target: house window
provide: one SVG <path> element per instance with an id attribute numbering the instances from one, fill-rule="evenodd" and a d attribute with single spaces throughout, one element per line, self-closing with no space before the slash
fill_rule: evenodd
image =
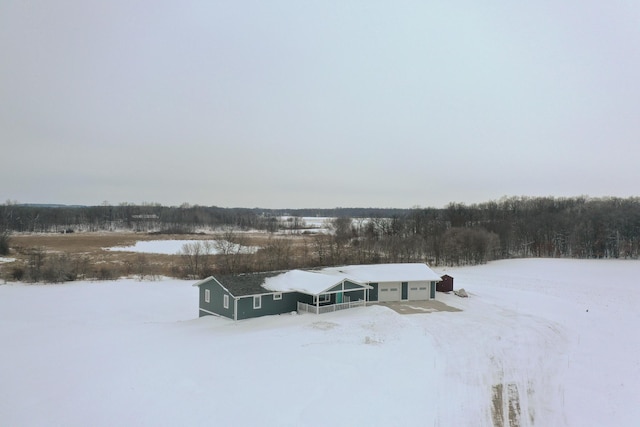
<path id="1" fill-rule="evenodd" d="M 260 309 L 261 307 L 261 296 L 259 295 L 257 296 L 253 296 L 253 308 L 256 309 Z"/>
<path id="2" fill-rule="evenodd" d="M 210 291 L 209 289 L 205 289 L 204 294 L 204 299 L 206 303 L 210 303 Z"/>
<path id="3" fill-rule="evenodd" d="M 273 294 L 273 300 L 281 300 L 282 298 L 282 293 L 277 293 Z"/>
<path id="4" fill-rule="evenodd" d="M 317 302 L 323 303 L 332 301 L 331 300 L 331 298 L 330 294 L 323 294 L 319 296 L 314 296 L 313 301 L 314 304 L 319 303 Z"/>
<path id="5" fill-rule="evenodd" d="M 223 305 L 225 309 L 228 309 L 229 307 L 229 295 L 225 294 L 223 297 Z"/>

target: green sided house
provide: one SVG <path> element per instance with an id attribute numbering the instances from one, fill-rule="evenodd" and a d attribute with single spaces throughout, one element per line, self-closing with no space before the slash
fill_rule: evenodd
<path id="1" fill-rule="evenodd" d="M 238 320 L 269 315 L 296 312 L 310 312 L 318 314 L 366 305 L 367 302 L 409 301 L 435 299 L 436 282 L 442 279 L 425 264 L 418 263 L 359 265 L 326 268 L 317 270 L 293 270 L 285 272 L 272 272 L 209 277 L 195 284 L 199 289 L 199 316 L 216 315 Z"/>

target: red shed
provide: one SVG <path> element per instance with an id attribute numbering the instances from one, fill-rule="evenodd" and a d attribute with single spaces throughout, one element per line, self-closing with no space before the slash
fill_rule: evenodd
<path id="1" fill-rule="evenodd" d="M 436 284 L 436 290 L 442 292 L 448 292 L 453 291 L 453 283 L 454 279 L 450 276 L 445 274 L 445 275 L 441 276 L 441 281 Z"/>

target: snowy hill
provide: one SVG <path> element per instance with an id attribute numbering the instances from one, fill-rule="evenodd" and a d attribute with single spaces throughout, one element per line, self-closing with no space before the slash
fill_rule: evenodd
<path id="1" fill-rule="evenodd" d="M 211 316 L 197 318 L 197 289 L 188 281 L 139 282 L 130 280 L 42 285 L 0 285 L 0 424 L 10 426 L 197 426 L 201 425 L 334 426 L 374 425 L 479 426 L 635 426 L 640 418 L 640 365 L 638 361 L 640 342 L 637 337 L 640 261 L 535 260 L 498 261 L 484 266 L 446 269 L 455 279 L 455 288 L 463 287 L 471 294 L 468 300 L 438 293 L 437 298 L 464 311 L 400 315 L 380 305 L 321 315 L 280 315 L 235 322 Z"/>

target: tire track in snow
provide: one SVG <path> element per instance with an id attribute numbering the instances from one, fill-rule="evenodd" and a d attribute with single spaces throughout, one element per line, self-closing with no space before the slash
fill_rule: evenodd
<path id="1" fill-rule="evenodd" d="M 441 396 L 456 396 L 455 402 L 440 400 L 435 418 L 435 425 L 461 425 L 473 419 L 477 426 L 510 427 L 524 427 L 536 425 L 563 425 L 563 414 L 555 410 L 562 386 L 558 376 L 564 349 L 567 343 L 566 333 L 561 325 L 547 318 L 519 312 L 502 305 L 487 304 L 480 298 L 476 298 L 472 307 L 461 313 L 431 314 L 430 321 L 424 324 L 425 333 L 432 338 L 436 351 L 434 367 L 440 374 Z"/>
<path id="2" fill-rule="evenodd" d="M 503 383 L 492 385 L 491 413 L 494 427 L 504 427 L 508 425 L 510 427 L 521 427 L 521 411 L 519 391 L 516 383 L 508 383 L 505 388 Z M 509 422 L 505 425 L 505 418 Z"/>

